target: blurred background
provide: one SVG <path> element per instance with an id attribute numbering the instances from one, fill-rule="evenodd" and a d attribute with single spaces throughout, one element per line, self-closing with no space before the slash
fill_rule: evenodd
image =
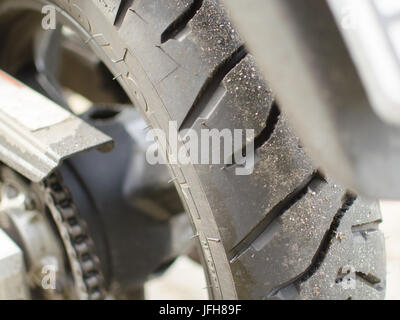
<path id="1" fill-rule="evenodd" d="M 202 267 L 188 258 L 183 257 L 178 259 L 166 273 L 161 277 L 150 281 L 146 286 L 146 293 L 147 299 L 154 300 L 164 299 L 179 300 L 202 300 L 207 299 L 207 295 L 206 284 L 203 272 Z M 400 300 L 400 202 L 382 201 L 381 206 L 383 217 L 383 222 L 380 229 L 385 233 L 387 260 L 387 291 L 386 300 Z"/>

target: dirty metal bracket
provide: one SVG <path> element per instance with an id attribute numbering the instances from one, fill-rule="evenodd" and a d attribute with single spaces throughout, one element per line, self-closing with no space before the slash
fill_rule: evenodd
<path id="1" fill-rule="evenodd" d="M 38 182 L 42 180 L 61 164 L 62 160 L 66 159 L 74 155 L 97 148 L 102 151 L 107 152 L 113 148 L 113 142 L 111 138 L 72 114 L 47 98 L 21 83 L 6 73 L 0 70 L 0 161 L 4 163 L 34 182 Z"/>

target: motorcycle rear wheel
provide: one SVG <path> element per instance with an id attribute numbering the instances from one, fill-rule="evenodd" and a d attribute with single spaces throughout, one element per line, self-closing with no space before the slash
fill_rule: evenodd
<path id="1" fill-rule="evenodd" d="M 384 299 L 385 275 L 385 255 L 383 234 L 378 229 L 381 218 L 378 204 L 359 197 L 337 185 L 313 165 L 285 117 L 274 103 L 273 95 L 259 72 L 254 58 L 246 50 L 243 42 L 218 0 L 110 1 L 78 0 L 72 1 L 12 0 L 16 3 L 26 2 L 37 8 L 50 3 L 56 5 L 59 15 L 80 30 L 88 43 L 111 72 L 151 126 L 168 131 L 168 121 L 177 121 L 179 129 L 192 128 L 198 131 L 205 126 L 218 129 L 256 129 L 257 162 L 254 173 L 248 176 L 236 176 L 234 170 L 220 165 L 168 165 L 171 175 L 191 220 L 192 226 L 199 241 L 210 297 L 216 299 Z M 0 10 L 13 10 L 12 6 L 7 8 L 0 3 Z"/>

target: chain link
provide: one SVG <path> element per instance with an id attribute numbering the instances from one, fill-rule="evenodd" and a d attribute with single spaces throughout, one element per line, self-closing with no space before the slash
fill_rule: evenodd
<path id="1" fill-rule="evenodd" d="M 60 234 L 67 254 L 70 265 L 76 291 L 77 298 L 83 300 L 100 300 L 105 298 L 104 279 L 101 270 L 99 260 L 94 249 L 94 244 L 88 233 L 85 222 L 80 218 L 78 210 L 73 201 L 71 193 L 66 185 L 64 185 L 62 177 L 59 172 L 54 172 L 40 184 L 45 194 L 45 200 L 46 204 L 49 209 Z"/>

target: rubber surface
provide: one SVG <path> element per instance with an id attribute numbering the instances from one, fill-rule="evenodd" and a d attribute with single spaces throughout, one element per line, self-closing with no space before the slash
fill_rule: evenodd
<path id="1" fill-rule="evenodd" d="M 168 120 L 177 120 L 179 129 L 192 128 L 199 130 L 205 125 L 210 128 L 255 129 L 258 158 L 254 173 L 249 176 L 236 176 L 233 169 L 224 169 L 222 165 L 199 165 L 171 166 L 170 170 L 182 199 L 186 205 L 201 245 L 211 297 L 218 299 L 350 299 L 384 298 L 385 276 L 384 240 L 377 227 L 381 219 L 377 204 L 362 200 L 333 183 L 315 168 L 285 119 L 273 103 L 272 93 L 260 75 L 253 57 L 245 51 L 242 40 L 228 19 L 224 10 L 216 0 L 193 1 L 185 0 L 113 0 L 92 1 L 86 0 L 57 0 L 57 4 L 84 27 L 88 36 L 87 41 L 99 54 L 153 127 L 168 130 Z"/>

